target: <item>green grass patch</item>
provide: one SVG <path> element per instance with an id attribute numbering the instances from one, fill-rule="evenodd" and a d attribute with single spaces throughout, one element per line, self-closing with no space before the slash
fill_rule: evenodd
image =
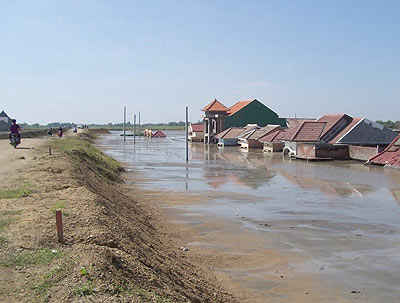
<path id="1" fill-rule="evenodd" d="M 13 216 L 22 214 L 22 210 L 7 210 L 3 211 L 0 211 L 0 216 Z"/>
<path id="2" fill-rule="evenodd" d="M 8 239 L 6 237 L 2 236 L 0 236 L 0 247 L 3 247 L 7 245 L 8 241 Z"/>
<path id="3" fill-rule="evenodd" d="M 73 292 L 75 296 L 79 296 L 82 297 L 94 294 L 94 283 L 90 280 L 75 288 Z"/>
<path id="4" fill-rule="evenodd" d="M 25 251 L 21 253 L 12 256 L 5 260 L 0 261 L 0 265 L 5 267 L 18 266 L 23 266 L 23 267 L 31 265 L 41 265 L 50 264 L 53 260 L 58 258 L 62 256 L 62 252 L 58 250 L 54 252 L 47 248 L 42 248 L 44 249 L 39 249 L 35 251 Z"/>
<path id="5" fill-rule="evenodd" d="M 53 269 L 48 273 L 41 278 L 39 282 L 32 287 L 32 291 L 33 290 L 35 295 L 44 299 L 43 301 L 47 301 L 48 295 L 49 290 L 58 283 L 65 277 L 67 271 L 66 269 L 67 267 L 63 265 L 59 265 Z"/>
<path id="6" fill-rule="evenodd" d="M 20 187 L 22 188 L 10 189 L 0 189 L 0 199 L 15 199 L 29 196 L 32 192 L 29 188 L 25 187 Z"/>
<path id="7" fill-rule="evenodd" d="M 0 218 L 0 232 L 3 232 L 6 227 L 10 224 L 15 221 L 15 218 L 5 217 L 7 218 Z"/>
<path id="8" fill-rule="evenodd" d="M 55 215 L 57 210 L 62 210 L 62 214 L 67 217 L 69 216 L 69 213 L 65 211 L 66 205 L 65 206 L 66 201 L 65 200 L 61 200 L 57 202 L 51 207 L 51 212 Z"/>

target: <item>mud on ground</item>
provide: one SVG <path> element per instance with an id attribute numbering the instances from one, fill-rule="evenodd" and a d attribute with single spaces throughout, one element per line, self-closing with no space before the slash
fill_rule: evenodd
<path id="1" fill-rule="evenodd" d="M 34 141 L 35 149 L 24 151 L 25 155 L 20 164 L 8 172 L 3 171 L 0 194 L 0 302 L 7 302 L 209 302 L 237 302 L 232 296 L 220 287 L 215 277 L 204 266 L 191 260 L 190 254 L 179 249 L 178 245 L 162 228 L 157 211 L 136 201 L 135 194 L 122 184 L 121 167 L 90 146 L 86 141 L 69 138 L 51 141 L 52 155 L 48 154 L 49 140 Z M 55 225 L 55 209 L 63 210 L 64 243 L 58 243 Z M 17 152 L 11 156 L 17 162 Z"/>

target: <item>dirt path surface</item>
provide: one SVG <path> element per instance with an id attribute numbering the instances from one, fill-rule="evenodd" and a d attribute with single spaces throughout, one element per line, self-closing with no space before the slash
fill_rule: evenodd
<path id="1" fill-rule="evenodd" d="M 0 180 L 6 180 L 8 175 L 12 175 L 15 170 L 25 167 L 33 160 L 36 155 L 34 150 L 43 143 L 44 143 L 45 139 L 23 139 L 20 145 L 15 149 L 10 145 L 8 140 L 0 140 Z"/>

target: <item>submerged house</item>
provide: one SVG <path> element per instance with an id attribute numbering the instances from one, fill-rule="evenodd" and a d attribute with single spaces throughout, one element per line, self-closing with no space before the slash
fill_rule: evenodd
<path id="1" fill-rule="evenodd" d="M 345 114 L 340 114 L 336 115 L 327 115 L 323 116 L 314 122 L 308 121 L 303 122 L 297 129 L 295 135 L 284 143 L 286 152 L 298 158 L 317 159 L 329 158 L 334 159 L 360 159 L 358 160 L 368 159 L 379 151 L 383 150 L 396 136 L 394 132 L 376 123 L 364 118 L 354 118 Z M 313 141 L 309 142 L 299 141 L 298 136 L 302 137 L 305 132 L 311 132 L 309 135 L 313 134 Z M 320 133 L 319 138 L 316 137 L 318 132 Z"/>
<path id="2" fill-rule="evenodd" d="M 239 101 L 229 108 L 224 105 L 215 99 L 215 100 L 202 109 L 205 113 L 203 121 L 204 125 L 204 143 L 208 144 L 211 143 L 216 143 L 215 135 L 231 127 L 243 127 L 249 124 L 256 124 L 262 127 L 271 124 L 286 126 L 286 120 L 282 118 L 276 113 L 256 99 L 252 100 Z"/>
<path id="3" fill-rule="evenodd" d="M 263 145 L 263 151 L 266 152 L 282 152 L 284 147 L 284 140 L 287 136 L 288 130 L 287 128 L 281 128 L 281 127 L 275 129 L 266 135 L 260 138 L 259 140 Z"/>
<path id="4" fill-rule="evenodd" d="M 323 142 L 338 145 L 347 145 L 349 149 L 349 157 L 353 159 L 366 161 L 378 153 L 382 151 L 393 141 L 397 134 L 391 130 L 365 118 L 354 118 L 344 114 L 340 115 L 327 115 L 320 118 L 319 121 L 327 121 L 329 126 L 321 138 Z"/>
<path id="5" fill-rule="evenodd" d="M 260 139 L 266 136 L 270 133 L 275 131 L 276 130 L 281 128 L 281 126 L 279 125 L 268 125 L 261 128 L 258 128 L 246 133 L 245 135 L 240 136 L 239 141 L 240 139 L 240 142 L 241 148 L 245 149 L 254 148 L 263 148 L 264 144 Z"/>
<path id="6" fill-rule="evenodd" d="M 294 156 L 299 159 L 312 160 L 326 160 L 339 159 L 344 160 L 348 159 L 348 150 L 347 146 L 327 144 L 321 140 L 321 136 L 324 132 L 328 122 L 310 121 L 305 121 L 300 126 L 287 144 L 287 146 L 291 145 L 291 149 L 295 151 Z"/>
<path id="7" fill-rule="evenodd" d="M 154 138 L 163 138 L 167 137 L 165 133 L 160 130 L 156 130 L 154 133 L 153 131 L 151 137 Z"/>
<path id="8" fill-rule="evenodd" d="M 227 129 L 216 135 L 215 137 L 218 141 L 218 145 L 219 147 L 228 146 L 234 146 L 239 145 L 238 143 L 238 139 L 241 134 L 246 131 L 244 128 L 236 127 L 231 127 Z"/>
<path id="9" fill-rule="evenodd" d="M 400 135 L 393 140 L 393 141 L 384 151 L 373 157 L 368 160 L 367 164 L 372 164 L 379 165 L 387 167 L 397 168 L 400 169 Z"/>
<path id="10" fill-rule="evenodd" d="M 11 124 L 11 118 L 4 112 L 6 111 L 2 111 L 0 114 L 0 131 L 8 131 Z"/>
<path id="11" fill-rule="evenodd" d="M 188 128 L 188 140 L 192 142 L 203 142 L 204 138 L 204 124 L 202 123 L 193 124 L 191 123 Z"/>

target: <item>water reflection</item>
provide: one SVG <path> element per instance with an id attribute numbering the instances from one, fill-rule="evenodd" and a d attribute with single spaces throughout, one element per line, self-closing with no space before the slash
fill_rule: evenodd
<path id="1" fill-rule="evenodd" d="M 397 294 L 399 290 L 398 283 L 400 275 L 396 269 L 400 267 L 400 171 L 366 166 L 354 161 L 309 162 L 284 159 L 280 154 L 265 154 L 259 151 L 241 152 L 238 147 L 227 147 L 218 150 L 214 145 L 190 144 L 190 162 L 185 164 L 185 143 L 182 132 L 168 132 L 168 139 L 146 140 L 138 137 L 135 147 L 128 138 L 125 145 L 117 134 L 104 137 L 100 143 L 107 153 L 121 161 L 141 176 L 136 182 L 145 188 L 166 190 L 172 192 L 186 192 L 194 194 L 211 203 L 191 205 L 190 212 L 210 213 L 219 217 L 227 217 L 233 220 L 240 220 L 241 224 L 253 230 L 265 230 L 269 239 L 276 239 L 276 247 L 285 250 L 295 250 L 313 258 L 312 268 L 319 272 L 322 263 L 326 272 L 351 285 L 363 285 L 373 293 L 385 287 L 387 294 Z"/>

